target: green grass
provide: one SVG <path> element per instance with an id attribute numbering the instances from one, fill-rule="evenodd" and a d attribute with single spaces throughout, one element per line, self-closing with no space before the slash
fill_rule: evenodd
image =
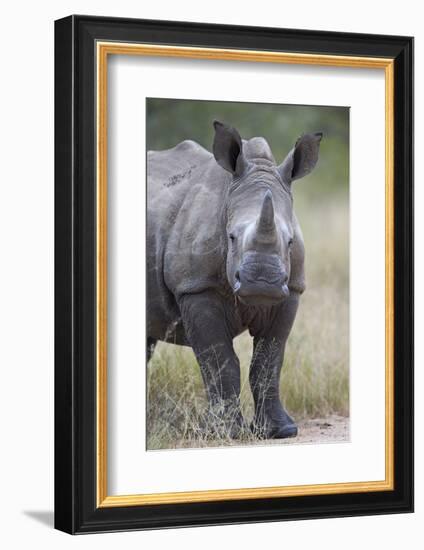
<path id="1" fill-rule="evenodd" d="M 349 229 L 347 196 L 327 195 L 325 201 L 308 202 L 304 199 L 295 202 L 297 215 L 303 230 L 306 250 L 306 279 L 307 289 L 302 297 L 295 324 L 288 340 L 281 379 L 280 392 L 284 405 L 295 419 L 325 417 L 334 414 L 349 416 Z M 199 368 L 193 353 L 190 349 L 168 344 L 159 343 L 147 371 L 147 417 L 148 449 L 206 446 L 232 444 L 227 432 L 218 429 L 212 439 L 207 428 L 220 421 L 206 414 L 206 398 Z M 247 332 L 235 339 L 234 344 L 241 363 L 241 404 L 244 417 L 249 423 L 253 415 L 253 401 L 248 382 L 248 373 L 252 350 L 252 340 Z M 241 434 L 240 442 L 249 443 L 255 439 L 248 429 Z"/>

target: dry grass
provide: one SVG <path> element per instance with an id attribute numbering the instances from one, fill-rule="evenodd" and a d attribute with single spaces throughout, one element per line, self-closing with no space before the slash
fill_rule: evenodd
<path id="1" fill-rule="evenodd" d="M 324 204 L 296 204 L 297 213 L 303 229 L 307 254 L 306 272 L 307 289 L 302 298 L 295 324 L 287 344 L 280 389 L 283 402 L 289 412 L 296 420 L 310 418 L 325 418 L 331 415 L 349 416 L 349 301 L 348 206 L 346 200 L 334 198 Z M 160 343 L 157 347 L 148 369 L 147 378 L 148 395 L 147 428 L 148 437 L 147 448 L 152 449 L 211 446 L 233 444 L 228 432 L 223 427 L 220 418 L 211 416 L 207 411 L 205 393 L 198 365 L 191 349 Z M 252 339 L 245 332 L 235 340 L 234 344 L 241 363 L 241 408 L 248 424 L 253 417 L 253 401 L 248 382 L 248 372 L 252 351 Z M 238 444 L 248 444 L 257 440 L 247 428 L 241 434 Z M 211 437 L 211 429 L 216 433 Z"/>

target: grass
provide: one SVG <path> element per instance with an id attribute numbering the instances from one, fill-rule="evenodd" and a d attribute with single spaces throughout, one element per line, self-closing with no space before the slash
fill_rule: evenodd
<path id="1" fill-rule="evenodd" d="M 280 395 L 287 410 L 297 420 L 308 418 L 324 418 L 334 414 L 349 416 L 349 249 L 348 204 L 345 196 L 336 196 L 324 201 L 309 202 L 300 200 L 296 203 L 296 211 L 303 230 L 307 255 L 306 262 L 306 277 L 307 289 L 302 297 L 295 324 L 288 340 L 280 385 Z M 159 342 L 147 371 L 147 448 L 154 449 L 212 446 L 233 444 L 228 432 L 221 429 L 220 420 L 207 413 L 205 392 L 198 365 L 191 349 Z M 242 385 L 241 398 L 242 411 L 247 423 L 253 418 L 253 401 L 248 382 L 249 365 L 252 354 L 252 340 L 247 332 L 235 339 L 234 345 L 240 360 Z M 241 433 L 238 443 L 247 444 L 257 440 L 250 430 L 246 429 Z M 212 423 L 216 433 L 212 438 L 209 429 Z"/>

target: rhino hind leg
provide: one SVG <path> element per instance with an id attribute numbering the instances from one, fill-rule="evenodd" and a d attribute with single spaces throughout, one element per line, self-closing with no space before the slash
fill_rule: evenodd
<path id="1" fill-rule="evenodd" d="M 146 362 L 148 363 L 150 360 L 154 352 L 154 351 L 157 341 L 156 339 L 149 337 L 147 338 L 146 349 Z"/>

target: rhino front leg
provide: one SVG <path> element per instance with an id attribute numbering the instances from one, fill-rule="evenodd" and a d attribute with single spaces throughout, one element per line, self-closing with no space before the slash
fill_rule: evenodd
<path id="1" fill-rule="evenodd" d="M 227 317 L 223 301 L 213 293 L 204 293 L 195 295 L 186 295 L 181 299 L 180 308 L 187 339 L 192 347 L 199 364 L 209 403 L 209 416 L 207 420 L 208 428 L 212 430 L 218 430 L 223 429 L 224 433 L 234 438 L 238 436 L 243 423 L 243 419 L 240 408 L 240 370 L 239 361 L 233 349 L 231 330 L 227 323 Z"/>
<path id="2" fill-rule="evenodd" d="M 250 368 L 249 379 L 255 404 L 255 412 L 252 427 L 253 431 L 261 438 L 284 438 L 297 436 L 297 427 L 294 421 L 285 410 L 280 399 L 280 375 L 284 357 L 285 345 L 296 315 L 299 297 L 296 293 L 287 299 L 278 309 L 270 326 L 254 336 L 254 350 Z"/>

